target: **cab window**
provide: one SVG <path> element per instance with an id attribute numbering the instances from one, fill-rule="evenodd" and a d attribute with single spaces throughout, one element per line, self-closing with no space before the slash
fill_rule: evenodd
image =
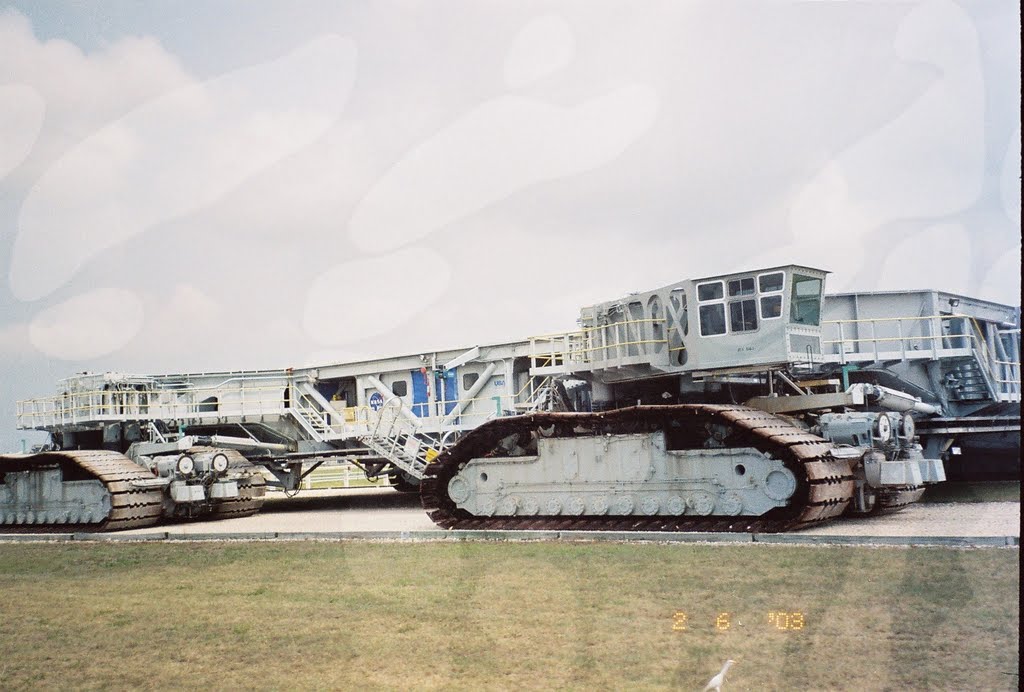
<path id="1" fill-rule="evenodd" d="M 729 303 L 730 321 L 730 332 L 743 332 L 757 330 L 757 318 L 756 301 L 752 299 L 747 300 L 737 301 Z"/>
<path id="2" fill-rule="evenodd" d="M 754 287 L 754 279 L 750 277 L 731 280 L 728 283 L 730 297 L 753 295 L 755 290 Z"/>
<path id="3" fill-rule="evenodd" d="M 783 272 L 775 272 L 777 273 L 765 274 L 758 277 L 759 289 L 760 293 L 767 293 L 779 291 L 783 290 L 784 278 Z"/>
<path id="4" fill-rule="evenodd" d="M 723 303 L 716 303 L 712 304 L 699 306 L 700 331 L 702 336 L 709 336 L 725 334 L 726 330 L 725 311 Z"/>
<path id="5" fill-rule="evenodd" d="M 791 296 L 791 321 L 794 323 L 813 326 L 819 326 L 820 320 L 822 279 L 797 274 L 793 276 L 793 284 Z"/>
<path id="6" fill-rule="evenodd" d="M 698 301 L 702 301 L 720 300 L 724 297 L 723 292 L 723 284 L 720 280 L 716 282 L 711 282 L 698 285 L 697 289 L 698 293 Z"/>
<path id="7" fill-rule="evenodd" d="M 766 319 L 777 318 L 781 316 L 782 310 L 782 295 L 773 295 L 771 296 L 765 296 L 760 298 L 761 312 L 761 318 Z"/>

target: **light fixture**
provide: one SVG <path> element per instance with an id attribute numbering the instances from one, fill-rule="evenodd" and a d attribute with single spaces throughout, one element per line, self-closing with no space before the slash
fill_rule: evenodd
<path id="1" fill-rule="evenodd" d="M 877 439 L 884 443 L 890 440 L 892 432 L 891 422 L 887 414 L 880 414 L 877 420 L 876 429 Z"/>
<path id="2" fill-rule="evenodd" d="M 912 440 L 915 434 L 915 423 L 913 418 L 910 413 L 905 413 L 902 418 L 901 423 L 901 436 L 907 440 Z"/>
<path id="3" fill-rule="evenodd" d="M 212 467 L 215 472 L 222 473 L 227 470 L 229 463 L 228 458 L 223 454 L 217 454 L 212 461 Z"/>
<path id="4" fill-rule="evenodd" d="M 189 475 L 194 471 L 195 465 L 194 459 L 188 455 L 183 455 L 178 459 L 176 467 L 178 472 L 183 475 Z"/>

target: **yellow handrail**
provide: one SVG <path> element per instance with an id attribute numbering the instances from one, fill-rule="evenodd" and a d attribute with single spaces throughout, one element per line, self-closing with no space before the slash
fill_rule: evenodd
<path id="1" fill-rule="evenodd" d="M 822 324 L 834 324 L 839 326 L 841 332 L 843 324 L 871 323 L 873 333 L 875 326 L 895 323 L 899 325 L 905 321 L 939 320 L 940 321 L 958 319 L 970 324 L 969 334 L 937 334 L 903 335 L 892 337 L 883 337 L 875 336 L 851 338 L 842 337 L 838 339 L 822 341 L 823 345 L 896 342 L 905 343 L 963 339 L 968 342 L 973 351 L 981 350 L 977 359 L 987 378 L 992 382 L 999 384 L 1020 384 L 1020 379 L 1004 379 L 993 372 L 992 364 L 1020 368 L 1020 362 L 995 360 L 988 351 L 988 342 L 985 338 L 984 332 L 975 316 L 956 313 L 958 314 L 919 316 L 863 318 L 854 319 L 824 320 Z"/>

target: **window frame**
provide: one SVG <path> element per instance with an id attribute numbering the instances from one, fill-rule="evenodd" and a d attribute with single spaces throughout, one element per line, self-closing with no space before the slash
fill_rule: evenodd
<path id="1" fill-rule="evenodd" d="M 762 296 L 758 296 L 758 306 L 760 319 L 765 320 L 782 319 L 784 302 L 782 294 L 773 292 Z M 778 300 L 779 304 L 779 310 L 778 314 L 769 316 L 764 314 L 764 307 L 762 301 L 773 298 Z"/>
<path id="2" fill-rule="evenodd" d="M 758 280 L 756 276 L 740 276 L 742 277 L 726 280 L 726 288 L 727 298 L 732 299 L 749 297 L 758 295 Z M 743 291 L 742 285 L 745 280 L 751 281 L 751 289 L 749 293 Z M 740 289 L 738 293 L 733 294 L 730 285 L 734 282 L 740 283 Z"/>
<path id="3" fill-rule="evenodd" d="M 822 277 L 794 273 L 791 283 L 790 300 L 790 316 L 789 323 L 803 327 L 820 327 L 824 310 L 823 302 L 824 288 L 824 281 Z M 803 302 L 808 302 L 809 296 L 805 297 L 797 296 L 796 291 L 798 285 L 807 282 L 817 282 L 817 291 L 814 298 L 818 305 L 817 318 L 815 323 L 811 323 L 802 321 L 794 321 L 793 317 L 796 312 L 795 307 L 798 301 Z M 800 281 L 796 281 L 799 275 Z"/>
<path id="4" fill-rule="evenodd" d="M 757 291 L 758 295 L 765 294 L 769 294 L 784 293 L 785 291 L 787 272 L 779 270 L 777 271 L 765 272 L 757 274 Z M 761 290 L 760 286 L 760 282 L 763 277 L 771 276 L 777 274 L 781 274 L 783 278 L 782 284 L 779 289 L 771 290 Z"/>
<path id="5" fill-rule="evenodd" d="M 759 311 L 759 296 L 755 295 L 749 296 L 740 296 L 735 300 L 729 301 L 727 319 L 728 333 L 733 334 L 747 334 L 760 330 Z M 754 321 L 754 327 L 750 329 L 733 330 L 733 305 L 740 305 L 742 316 L 747 316 L 741 305 L 747 302 L 753 303 L 752 310 L 752 314 Z"/>
<path id="6" fill-rule="evenodd" d="M 728 335 L 728 317 L 725 302 L 726 286 L 724 278 L 717 280 L 702 282 L 695 285 L 696 300 L 696 315 L 698 326 L 698 332 L 701 338 L 714 338 Z M 702 318 L 702 309 L 714 305 L 719 305 L 721 306 L 724 329 L 721 333 L 709 334 L 705 334 L 704 329 L 704 322 Z M 700 287 L 717 284 L 721 293 L 721 297 L 702 300 L 700 297 Z"/>
<path id="7" fill-rule="evenodd" d="M 702 303 L 698 302 L 698 327 L 701 338 L 712 338 L 726 336 L 729 334 L 728 328 L 729 324 L 725 301 L 723 300 L 715 300 Z M 702 310 L 706 307 L 713 307 L 715 306 L 721 307 L 722 313 L 723 330 L 721 333 L 707 334 L 704 331 L 704 322 L 702 318 Z"/>
<path id="8" fill-rule="evenodd" d="M 718 301 L 724 301 L 726 289 L 724 280 L 719 279 L 711 281 L 703 282 L 696 284 L 696 294 L 698 304 L 706 303 L 710 303 Z M 714 283 L 718 285 L 721 291 L 721 296 L 714 298 L 702 299 L 700 296 L 700 289 L 705 286 L 714 285 Z"/>
<path id="9" fill-rule="evenodd" d="M 783 271 L 771 271 L 771 272 L 758 273 L 756 281 L 758 304 L 758 315 L 761 320 L 783 319 L 785 310 L 785 299 L 787 272 Z M 775 316 L 765 316 L 761 302 L 764 297 L 780 297 L 780 305 L 779 314 Z M 781 288 L 769 291 L 761 291 L 761 278 L 781 273 L 782 277 Z"/>

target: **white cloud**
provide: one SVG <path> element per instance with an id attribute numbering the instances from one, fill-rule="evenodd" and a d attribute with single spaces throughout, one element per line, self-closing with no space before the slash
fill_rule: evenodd
<path id="1" fill-rule="evenodd" d="M 505 59 L 504 72 L 506 84 L 512 88 L 521 88 L 561 69 L 570 63 L 575 51 L 575 41 L 570 27 L 563 17 L 553 15 L 546 15 L 532 19 L 516 36 Z"/>
<path id="2" fill-rule="evenodd" d="M 653 88 L 631 84 L 568 109 L 510 94 L 485 102 L 412 150 L 379 180 L 356 208 L 350 223 L 350 236 L 361 247 L 374 253 L 389 250 L 421 238 L 536 183 L 581 173 L 611 162 L 652 127 L 660 101 Z"/>
<path id="3" fill-rule="evenodd" d="M 1017 103 L 1017 64 L 993 65 L 991 26 L 978 22 L 985 50 L 979 63 L 972 23 L 953 5 L 773 3 L 737 9 L 721 2 L 647 8 L 610 3 L 548 5 L 557 16 L 537 18 L 530 8 L 477 9 L 470 3 L 396 10 L 385 0 L 384 10 L 345 13 L 318 23 L 300 8 L 302 27 L 273 25 L 256 7 L 247 22 L 269 38 L 261 43 L 219 19 L 189 14 L 189 36 L 141 18 L 129 30 L 163 36 L 87 36 L 84 51 L 66 41 L 36 39 L 23 16 L 0 10 L 0 84 L 28 84 L 47 103 L 43 128 L 28 158 L 4 180 L 0 255 L 18 261 L 24 298 L 67 279 L 64 287 L 39 300 L 38 309 L 115 280 L 141 298 L 147 318 L 135 338 L 87 366 L 151 371 L 291 365 L 323 343 L 325 359 L 496 341 L 572 327 L 579 306 L 695 276 L 772 263 L 805 262 L 833 270 L 829 289 L 876 290 L 887 252 L 931 226 L 957 224 L 966 229 L 972 268 L 968 286 L 1003 286 L 990 296 L 1012 296 L 1018 271 L 1005 261 L 988 267 L 1011 242 L 1004 228 L 972 221 L 973 210 L 999 217 L 1018 209 L 1015 146 L 1004 156 L 1018 114 L 987 111 L 982 126 L 992 154 L 978 194 L 977 104 L 994 109 Z M 255 104 L 274 118 L 249 117 L 244 94 L 231 93 L 225 68 L 273 61 L 331 31 L 351 37 L 359 47 L 359 77 L 346 110 L 313 144 L 301 145 L 302 131 L 321 127 L 315 98 L 335 99 L 345 75 L 268 73 L 265 80 L 292 89 Z M 72 185 L 49 192 L 52 235 L 19 242 L 18 258 L 11 256 L 16 207 L 50 169 L 66 167 Z M 448 288 L 435 297 L 420 292 L 436 278 L 417 260 L 386 261 L 384 254 L 413 243 L 434 248 L 415 257 L 441 257 Z M 64 162 L 74 147 L 86 152 L 92 137 L 102 138 L 101 155 Z M 929 255 L 949 251 L 917 242 L 921 267 L 946 267 Z M 0 288 L 0 326 L 26 311 L 2 306 L 15 298 Z M 138 112 L 166 103 L 162 118 L 140 123 Z M 27 328 L 8 328 L 15 343 L 31 350 Z M 986 93 L 974 91 L 969 73 L 983 67 Z M 192 131 L 201 137 L 195 151 L 183 145 Z M 264 140 L 274 146 L 254 151 L 243 143 Z M 187 103 L 173 96 L 182 89 L 198 95 Z M 244 114 L 232 125 L 217 110 Z M 995 13 L 1014 23 L 1016 8 Z M 146 222 L 154 231 L 124 234 Z M 936 269 L 928 284 L 945 287 Z"/>
<path id="4" fill-rule="evenodd" d="M 53 164 L 34 186 L 21 209 L 10 274 L 11 291 L 22 301 L 43 298 L 70 279 L 88 260 L 161 223 L 211 205 L 248 178 L 310 144 L 327 130 L 342 111 L 354 78 L 355 49 L 352 42 L 333 35 L 317 38 L 278 60 L 236 71 L 203 83 L 193 83 L 160 96 L 92 134 Z"/>
<path id="5" fill-rule="evenodd" d="M 883 259 L 877 288 L 883 290 L 922 289 L 936 289 L 965 294 L 970 293 L 971 244 L 969 235 L 963 225 L 958 223 L 943 223 L 933 225 L 919 232 L 905 236 L 880 255 Z"/>
<path id="6" fill-rule="evenodd" d="M 142 327 L 144 312 L 142 300 L 132 291 L 114 288 L 98 288 L 73 297 L 38 313 L 29 325 L 29 337 L 33 345 L 41 352 L 51 357 L 66 360 L 87 360 L 110 354 L 122 348 L 132 340 Z"/>
<path id="7" fill-rule="evenodd" d="M 1000 192 L 1003 209 L 1007 216 L 1018 228 L 1021 223 L 1021 128 L 1018 126 L 1007 148 L 1000 177 Z"/>
<path id="8" fill-rule="evenodd" d="M 71 42 L 57 39 L 42 41 L 37 39 L 27 18 L 13 10 L 0 10 L 0 83 L 13 82 L 28 85 L 38 93 L 46 105 L 47 127 L 39 143 L 41 160 L 48 161 L 68 146 L 142 102 L 191 81 L 177 59 L 169 53 L 152 37 L 122 37 L 87 55 Z"/>
<path id="9" fill-rule="evenodd" d="M 25 355 L 32 350 L 30 345 L 27 325 L 19 323 L 10 323 L 8 324 L 0 324 L 0 354 L 10 357 Z"/>
<path id="10" fill-rule="evenodd" d="M 152 294 L 144 295 L 147 316 L 148 328 L 139 335 L 133 347 L 137 350 L 143 351 L 151 358 L 163 357 L 189 351 L 199 344 L 224 344 L 224 310 L 220 303 L 194 284 L 182 283 L 173 286 L 169 295 L 163 296 Z"/>
<path id="11" fill-rule="evenodd" d="M 1019 243 L 1014 246 L 1007 248 L 997 260 L 984 271 L 980 288 L 976 293 L 977 297 L 1013 305 L 1019 305 L 1021 266 L 1021 246 Z"/>
<path id="12" fill-rule="evenodd" d="M 341 345 L 367 339 L 399 329 L 425 310 L 447 291 L 451 278 L 451 267 L 443 255 L 427 248 L 407 248 L 387 255 L 344 262 L 322 273 L 314 279 L 309 290 L 304 315 L 304 325 L 308 334 L 325 345 Z"/>
<path id="13" fill-rule="evenodd" d="M 45 112 L 45 103 L 39 93 L 32 87 L 22 84 L 0 85 L 0 181 L 27 158 L 40 132 Z"/>
<path id="14" fill-rule="evenodd" d="M 934 275 L 938 266 L 948 267 L 949 252 L 938 251 L 933 260 L 919 261 L 923 254 L 940 248 L 921 242 L 933 234 L 934 228 L 899 243 L 900 251 L 891 252 L 893 240 L 874 235 L 884 224 L 909 219 L 925 222 L 963 212 L 979 198 L 984 181 L 985 148 L 984 89 L 976 31 L 970 17 L 960 8 L 945 0 L 919 4 L 903 19 L 894 47 L 899 58 L 911 67 L 927 66 L 936 72 L 932 84 L 902 112 L 862 136 L 822 168 L 794 197 L 790 217 L 794 244 L 781 246 L 774 254 L 778 257 L 808 249 L 815 261 L 825 265 L 840 261 L 844 276 L 830 288 L 867 288 L 848 285 L 851 279 L 864 277 L 860 272 L 867 259 L 890 257 L 886 266 L 893 267 L 913 254 L 917 259 L 913 266 L 927 267 Z M 971 236 L 956 233 L 964 248 L 971 246 Z M 961 263 L 958 274 L 969 271 L 968 263 Z"/>

